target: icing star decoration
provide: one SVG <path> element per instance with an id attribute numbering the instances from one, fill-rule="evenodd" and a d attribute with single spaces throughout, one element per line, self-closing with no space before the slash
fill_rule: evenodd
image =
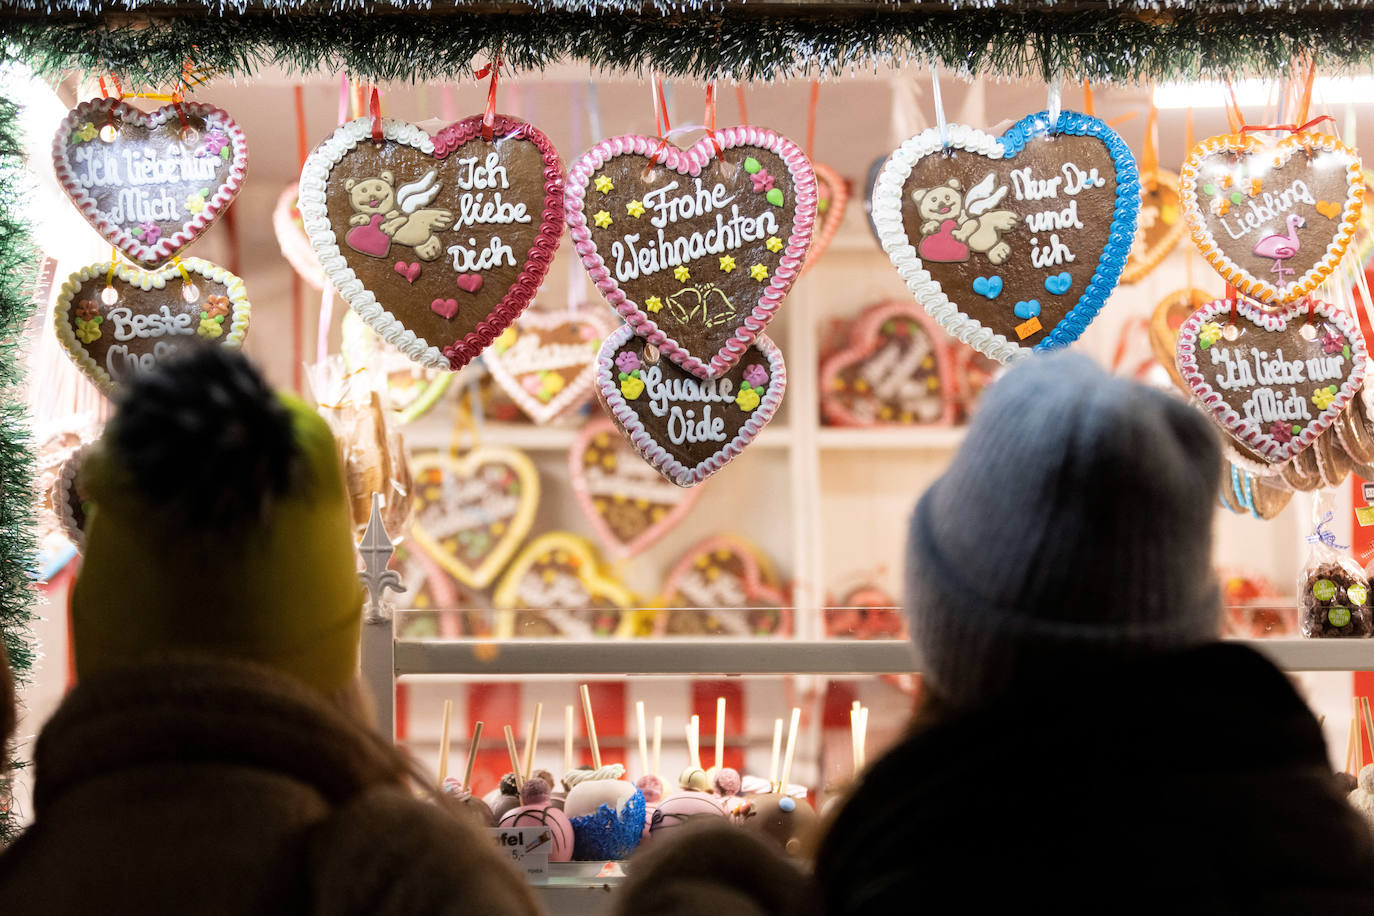
<path id="1" fill-rule="evenodd" d="M 662 300 L 657 296 L 648 296 L 645 302 L 645 305 L 648 310 L 653 313 L 659 312 L 663 306 Z"/>
<path id="2" fill-rule="evenodd" d="M 734 258 L 730 255 L 727 255 L 720 257 L 719 262 L 720 269 L 727 274 L 733 271 L 737 266 Z"/>
<path id="3" fill-rule="evenodd" d="M 765 244 L 769 251 L 775 253 L 779 251 L 783 248 L 783 243 L 777 236 L 767 238 Z"/>
<path id="4" fill-rule="evenodd" d="M 600 210 L 594 216 L 594 223 L 599 228 L 608 228 L 612 223 L 612 219 L 609 213 L 604 210 Z"/>
<path id="5" fill-rule="evenodd" d="M 628 215 L 636 218 L 641 217 L 645 214 L 645 209 L 641 201 L 636 199 L 627 203 L 626 208 Z"/>
<path id="6" fill-rule="evenodd" d="M 612 191 L 614 187 L 612 180 L 604 174 L 596 178 L 594 182 L 595 188 L 603 194 Z"/>
<path id="7" fill-rule="evenodd" d="M 769 274 L 768 268 L 762 264 L 755 264 L 750 269 L 750 275 L 754 280 L 762 281 L 768 278 Z"/>
<path id="8" fill-rule="evenodd" d="M 690 271 L 686 266 L 680 265 L 674 269 L 674 277 L 680 282 L 686 282 L 690 277 Z"/>

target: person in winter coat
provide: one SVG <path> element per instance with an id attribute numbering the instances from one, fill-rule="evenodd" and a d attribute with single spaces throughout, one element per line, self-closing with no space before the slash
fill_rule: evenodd
<path id="1" fill-rule="evenodd" d="M 357 672 L 362 601 L 343 474 L 333 438 L 323 420 L 294 397 L 273 394 L 247 359 L 222 349 L 205 347 L 129 381 L 104 435 L 80 469 L 90 500 L 85 553 L 72 598 L 71 633 L 78 683 L 42 731 L 35 749 L 34 823 L 0 858 L 0 913 L 49 914 L 532 914 L 539 911 L 531 892 L 483 835 L 445 810 L 414 798 L 405 759 L 366 725 Z"/>
<path id="2" fill-rule="evenodd" d="M 1203 415 L 1172 397 L 1105 374 L 1079 354 L 1029 358 L 989 388 L 955 461 L 919 500 L 909 528 L 906 605 L 922 663 L 924 700 L 909 734 L 862 775 L 821 841 L 816 870 L 830 916 L 933 910 L 1080 913 L 1374 913 L 1374 841 L 1335 788 L 1318 724 L 1283 674 L 1249 648 L 1218 642 L 1222 608 L 1211 564 L 1212 523 L 1222 464 L 1217 438 Z"/>

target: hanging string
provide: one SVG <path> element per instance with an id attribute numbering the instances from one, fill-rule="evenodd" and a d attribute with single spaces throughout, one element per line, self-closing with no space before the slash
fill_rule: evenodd
<path id="1" fill-rule="evenodd" d="M 1335 122 L 1334 116 L 1322 115 L 1300 124 L 1280 124 L 1263 126 L 1257 125 L 1247 125 L 1241 128 L 1241 133 L 1273 131 L 1287 131 L 1291 133 L 1298 133 L 1303 132 L 1316 125 L 1325 122 Z"/>
<path id="2" fill-rule="evenodd" d="M 1084 113 L 1090 117 L 1095 117 L 1095 109 L 1093 95 L 1089 81 L 1085 80 L 1083 85 L 1084 89 Z"/>
<path id="3" fill-rule="evenodd" d="M 737 85 L 735 89 L 739 120 L 742 125 L 748 125 L 749 122 L 744 88 L 742 84 Z"/>
<path id="4" fill-rule="evenodd" d="M 382 142 L 384 138 L 382 117 L 381 116 L 380 91 L 374 84 L 371 89 L 369 106 L 371 121 L 371 132 L 373 140 L 378 143 Z"/>
<path id="5" fill-rule="evenodd" d="M 191 278 L 187 270 L 181 261 L 179 257 L 173 256 L 170 260 L 181 276 L 184 283 L 189 285 L 193 285 Z"/>
<path id="6" fill-rule="evenodd" d="M 303 334 L 305 299 L 305 290 L 304 283 L 299 273 L 292 270 L 292 296 L 291 329 L 293 386 L 297 392 L 301 391 L 303 380 L 304 346 Z M 302 169 L 308 154 L 308 140 L 304 100 L 304 89 L 302 84 L 297 84 L 294 88 L 294 101 L 296 122 L 298 161 Z"/>
<path id="7" fill-rule="evenodd" d="M 114 97 L 118 99 L 123 97 L 122 88 L 117 76 L 112 73 L 108 76 L 114 87 Z M 102 96 L 108 98 L 110 94 L 106 86 L 106 77 L 102 75 L 99 79 L 99 83 L 102 94 Z"/>
<path id="8" fill-rule="evenodd" d="M 655 112 L 655 124 L 659 143 L 650 157 L 654 162 L 658 162 L 658 158 L 666 149 L 668 144 L 667 135 L 671 130 L 667 103 L 663 84 L 657 72 L 652 72 L 651 77 L 651 85 L 652 95 Z"/>
<path id="9" fill-rule="evenodd" d="M 813 153 L 819 94 L 819 81 L 814 79 L 810 82 L 810 91 L 808 111 L 808 121 L 805 152 L 808 159 L 814 159 Z"/>
<path id="10" fill-rule="evenodd" d="M 496 96 L 499 80 L 500 70 L 503 65 L 502 51 L 499 47 L 493 60 L 476 72 L 477 79 L 490 78 L 487 101 L 482 120 L 482 138 L 488 141 L 493 140 Z"/>
<path id="11" fill-rule="evenodd" d="M 1158 109 L 1153 100 L 1153 85 L 1150 89 L 1150 102 L 1147 115 L 1147 121 L 1144 140 L 1140 160 L 1140 173 L 1147 191 L 1153 192 L 1157 185 L 1158 159 L 1157 147 L 1158 141 Z"/>
<path id="12" fill-rule="evenodd" d="M 943 148 L 949 146 L 947 123 L 943 107 L 939 76 L 938 65 L 931 64 L 932 92 L 932 103 L 934 107 L 938 134 Z"/>
<path id="13" fill-rule="evenodd" d="M 340 75 L 340 83 L 337 122 L 342 125 L 347 120 L 349 111 L 349 99 L 350 95 L 349 86 L 349 81 L 347 75 Z"/>
<path id="14" fill-rule="evenodd" d="M 1048 87 L 1047 115 L 1049 130 L 1055 131 L 1062 109 L 1062 85 L 1063 75 L 1061 70 L 1055 74 Z"/>
<path id="15" fill-rule="evenodd" d="M 721 154 L 723 150 L 717 138 L 715 129 L 716 119 L 715 82 L 711 81 L 706 88 L 706 96 L 704 116 L 704 121 L 707 134 L 717 155 Z"/>
<path id="16" fill-rule="evenodd" d="M 1226 105 L 1229 126 L 1232 133 L 1238 133 L 1246 123 L 1238 102 L 1234 87 L 1230 80 L 1227 80 L 1225 85 L 1227 90 Z"/>
<path id="17" fill-rule="evenodd" d="M 352 103 L 352 112 L 354 120 L 361 117 L 365 107 L 365 90 L 364 85 L 361 81 L 355 80 L 352 83 L 353 96 Z"/>
<path id="18" fill-rule="evenodd" d="M 118 261 L 118 251 L 117 247 L 112 245 L 109 266 L 107 273 L 106 284 L 106 289 L 112 289 L 113 285 L 113 281 Z M 112 304 L 112 302 L 108 302 L 105 304 Z"/>
<path id="19" fill-rule="evenodd" d="M 587 92 L 588 102 L 587 111 L 592 143 L 597 143 L 606 136 L 602 133 L 601 125 L 598 90 L 594 81 L 588 80 L 587 85 Z"/>
<path id="20" fill-rule="evenodd" d="M 1300 123 L 1306 121 L 1310 106 L 1315 78 L 1316 66 L 1315 58 L 1311 58 L 1309 61 L 1297 110 L 1293 120 Z"/>

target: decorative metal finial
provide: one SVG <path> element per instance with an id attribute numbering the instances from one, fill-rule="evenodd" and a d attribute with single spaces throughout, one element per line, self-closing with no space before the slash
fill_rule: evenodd
<path id="1" fill-rule="evenodd" d="M 406 590 L 398 573 L 388 567 L 395 548 L 386 530 L 382 516 L 382 495 L 374 492 L 372 496 L 372 508 L 370 518 L 358 546 L 364 562 L 364 570 L 359 576 L 367 590 L 369 597 L 365 610 L 365 622 L 371 624 L 391 620 L 392 603 L 384 598 L 387 588 L 403 594 Z"/>

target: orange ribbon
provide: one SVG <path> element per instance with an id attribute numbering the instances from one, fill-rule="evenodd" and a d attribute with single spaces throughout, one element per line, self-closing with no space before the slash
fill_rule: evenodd
<path id="1" fill-rule="evenodd" d="M 813 159 L 814 140 L 819 94 L 819 81 L 813 79 L 810 84 L 810 92 L 808 112 L 808 121 L 805 152 L 808 159 Z"/>
<path id="2" fill-rule="evenodd" d="M 715 130 L 716 120 L 715 81 L 707 84 L 704 119 L 707 135 L 710 139 L 717 156 L 722 153 L 723 149 L 717 139 Z"/>
<path id="3" fill-rule="evenodd" d="M 747 107 L 743 85 L 738 85 L 735 90 L 740 123 L 743 125 L 748 125 L 748 120 Z"/>
<path id="4" fill-rule="evenodd" d="M 668 147 L 667 134 L 671 132 L 671 128 L 662 81 L 654 71 L 651 75 L 654 97 L 656 131 L 660 141 L 650 158 L 657 162 L 659 156 Z"/>
<path id="5" fill-rule="evenodd" d="M 1303 132 L 1320 123 L 1327 121 L 1334 122 L 1334 118 L 1328 115 L 1324 115 L 1307 121 L 1300 125 L 1285 124 L 1281 125 L 1257 126 L 1245 126 L 1240 129 L 1242 133 L 1265 131 L 1287 131 L 1291 133 L 1298 133 Z"/>

